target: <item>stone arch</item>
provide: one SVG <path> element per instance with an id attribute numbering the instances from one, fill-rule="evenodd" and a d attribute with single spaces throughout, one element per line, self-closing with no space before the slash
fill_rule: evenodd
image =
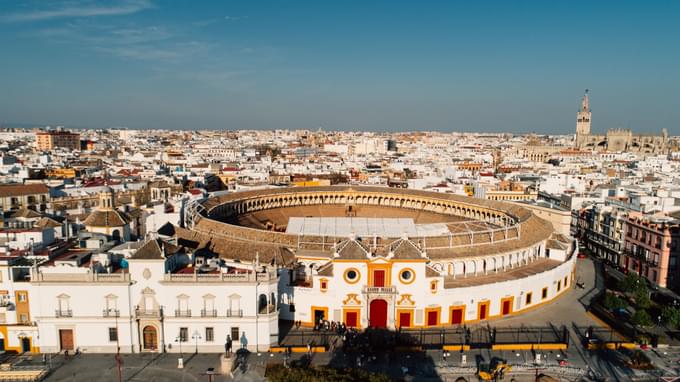
<path id="1" fill-rule="evenodd" d="M 453 263 L 454 268 L 454 272 L 453 275 L 464 275 L 465 273 L 465 263 L 462 261 L 457 261 Z"/>
<path id="2" fill-rule="evenodd" d="M 473 260 L 471 260 L 466 262 L 466 269 L 467 273 L 465 274 L 471 274 L 476 275 L 477 273 L 477 265 L 475 261 Z"/>

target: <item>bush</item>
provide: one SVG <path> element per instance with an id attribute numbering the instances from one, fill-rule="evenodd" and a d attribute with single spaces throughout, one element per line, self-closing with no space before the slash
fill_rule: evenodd
<path id="1" fill-rule="evenodd" d="M 665 306 L 662 310 L 661 314 L 663 321 L 673 329 L 677 329 L 680 325 L 680 309 L 673 307 L 669 306 Z"/>
<path id="2" fill-rule="evenodd" d="M 356 381 L 379 382 L 388 382 L 389 378 L 383 374 L 374 373 L 361 369 L 354 368 L 346 369 L 337 369 L 330 367 L 320 367 L 297 368 L 298 367 L 287 368 L 282 365 L 272 365 L 267 368 L 266 375 L 267 381 L 278 382 L 352 382 Z"/>
<path id="3" fill-rule="evenodd" d="M 619 288 L 623 291 L 627 293 L 636 294 L 640 293 L 644 291 L 646 294 L 647 290 L 646 281 L 641 277 L 634 273 L 629 273 L 624 279 L 619 282 Z"/>
<path id="4" fill-rule="evenodd" d="M 609 292 L 605 294 L 603 302 L 604 307 L 610 310 L 613 310 L 627 307 L 627 302 L 623 299 L 619 297 L 612 293 Z"/>
<path id="5" fill-rule="evenodd" d="M 637 309 L 633 315 L 632 317 L 632 321 L 635 325 L 640 326 L 649 326 L 653 323 L 651 317 L 648 312 L 642 309 Z"/>
<path id="6" fill-rule="evenodd" d="M 636 306 L 645 309 L 649 308 L 651 305 L 651 301 L 649 297 L 649 295 L 645 287 L 645 290 L 639 290 L 635 292 L 635 298 Z"/>

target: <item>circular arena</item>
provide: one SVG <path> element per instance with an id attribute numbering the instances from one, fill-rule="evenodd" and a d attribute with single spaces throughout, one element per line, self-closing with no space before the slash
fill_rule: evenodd
<path id="1" fill-rule="evenodd" d="M 205 246 L 226 259 L 242 262 L 268 262 L 280 266 L 278 306 L 281 318 L 313 325 L 321 320 L 343 321 L 347 326 L 388 328 L 429 327 L 468 324 L 511 315 L 546 304 L 570 288 L 574 277 L 575 241 L 555 232 L 551 224 L 535 215 L 530 209 L 519 204 L 484 200 L 455 195 L 381 187 L 331 186 L 322 187 L 281 188 L 232 193 L 209 198 L 191 207 L 186 220 L 189 229 L 178 229 L 177 237 L 198 246 Z"/>

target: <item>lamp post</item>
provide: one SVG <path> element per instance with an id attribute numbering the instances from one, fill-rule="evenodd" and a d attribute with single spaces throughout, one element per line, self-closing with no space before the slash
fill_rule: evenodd
<path id="1" fill-rule="evenodd" d="M 118 324 L 118 317 L 119 315 L 117 310 L 113 308 L 107 308 L 107 315 L 114 314 L 115 323 L 116 345 L 117 349 L 115 357 L 116 364 L 117 368 L 117 372 L 118 382 L 122 382 L 122 361 L 120 355 L 119 329 Z"/>
<path id="2" fill-rule="evenodd" d="M 195 330 L 192 335 L 192 339 L 196 340 L 195 341 L 195 354 L 199 353 L 198 352 L 198 341 L 202 338 L 198 330 Z"/>
<path id="3" fill-rule="evenodd" d="M 260 283 L 256 281 L 255 290 L 255 323 L 255 334 L 256 348 L 256 352 L 259 352 L 259 320 L 258 322 L 259 314 L 259 302 L 258 287 Z M 257 280 L 257 273 L 255 273 L 255 276 Z"/>
<path id="4" fill-rule="evenodd" d="M 178 368 L 182 368 L 183 370 L 183 359 L 182 344 L 183 340 L 181 336 L 181 332 L 180 331 L 180 335 L 177 336 L 175 340 L 179 345 L 180 352 L 180 356 L 178 359 Z"/>

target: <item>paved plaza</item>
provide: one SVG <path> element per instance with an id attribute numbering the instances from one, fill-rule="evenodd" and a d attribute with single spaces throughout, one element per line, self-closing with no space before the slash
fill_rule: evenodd
<path id="1" fill-rule="evenodd" d="M 289 361 L 295 363 L 310 362 L 315 365 L 330 365 L 338 367 L 362 367 L 372 371 L 387 373 L 393 379 L 424 381 L 454 381 L 460 375 L 474 381 L 478 364 L 484 364 L 497 357 L 506 360 L 514 366 L 511 377 L 519 381 L 533 381 L 537 372 L 561 377 L 567 380 L 595 380 L 599 377 L 607 377 L 613 381 L 624 381 L 662 376 L 680 375 L 680 349 L 671 348 L 651 350 L 647 352 L 658 369 L 649 372 L 633 371 L 623 364 L 620 352 L 608 350 L 598 351 L 587 351 L 580 344 L 580 338 L 574 327 L 601 326 L 599 322 L 586 313 L 585 306 L 602 286 L 602 279 L 595 270 L 595 264 L 589 259 L 578 259 L 578 282 L 584 286 L 575 288 L 548 306 L 521 315 L 486 323 L 501 328 L 527 326 L 565 326 L 569 329 L 570 345 L 567 351 L 539 351 L 540 363 L 536 363 L 537 353 L 530 351 L 493 351 L 486 349 L 444 353 L 440 350 L 429 350 L 424 352 L 404 353 L 386 352 L 359 357 L 354 354 L 344 354 L 341 350 L 312 354 L 310 360 L 307 354 L 293 353 Z M 263 381 L 267 362 L 284 362 L 284 354 L 251 353 L 244 365 L 232 374 L 220 372 L 220 354 L 184 354 L 185 368 L 177 369 L 178 354 L 159 354 L 122 355 L 121 381 L 142 382 L 189 381 Z M 96 381 L 118 381 L 118 370 L 114 355 L 92 355 L 86 354 L 66 359 L 60 355 L 51 360 L 55 371 L 45 380 L 51 382 Z M 309 338 L 316 338 L 320 333 L 308 332 Z M 216 373 L 210 376 L 206 373 L 211 367 Z"/>

